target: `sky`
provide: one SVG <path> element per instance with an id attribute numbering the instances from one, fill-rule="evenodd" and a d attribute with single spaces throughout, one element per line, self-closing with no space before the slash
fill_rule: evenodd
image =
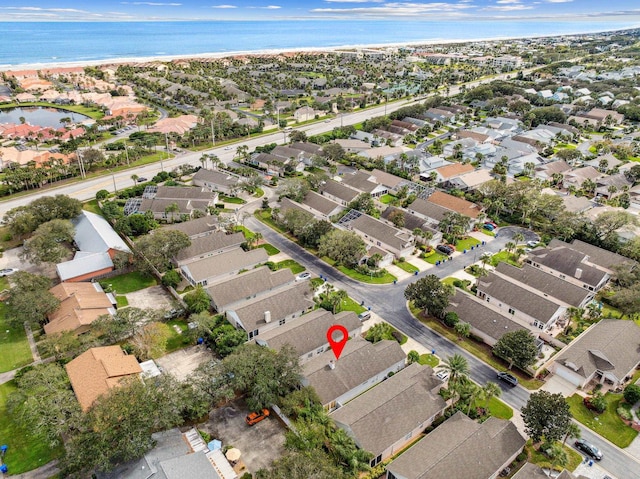
<path id="1" fill-rule="evenodd" d="M 191 20 L 258 20 L 309 19 L 418 20 L 505 19 L 536 20 L 611 20 L 640 22 L 640 0 L 440 0 L 422 1 L 354 0 L 165 0 L 140 1 L 98 0 L 51 0 L 29 1 L 0 0 L 0 21 L 168 21 Z"/>

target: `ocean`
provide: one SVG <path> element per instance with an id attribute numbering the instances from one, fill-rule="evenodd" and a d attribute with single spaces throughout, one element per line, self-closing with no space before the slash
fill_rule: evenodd
<path id="1" fill-rule="evenodd" d="M 0 48 L 0 68 L 24 65 L 94 62 L 122 59 L 245 52 L 366 45 L 376 45 L 498 38 L 530 37 L 606 31 L 636 27 L 628 21 L 586 21 L 564 22 L 538 21 L 392 21 L 288 20 L 284 21 L 225 21 L 167 22 L 0 22 L 0 37 L 4 39 Z"/>

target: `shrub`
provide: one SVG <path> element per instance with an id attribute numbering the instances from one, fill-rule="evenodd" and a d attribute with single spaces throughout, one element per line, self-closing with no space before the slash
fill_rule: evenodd
<path id="1" fill-rule="evenodd" d="M 633 420 L 633 416 L 630 410 L 629 410 L 624 407 L 618 407 L 617 410 L 617 414 L 623 419 L 629 421 Z"/>
<path id="2" fill-rule="evenodd" d="M 398 331 L 395 330 L 391 332 L 392 337 L 400 344 L 402 344 L 403 339 L 403 335 Z"/>
<path id="3" fill-rule="evenodd" d="M 459 318 L 457 314 L 453 311 L 451 311 L 446 313 L 444 319 L 444 323 L 449 327 L 453 327 L 459 322 Z"/>
<path id="4" fill-rule="evenodd" d="M 413 350 L 411 350 L 407 355 L 407 362 L 410 364 L 414 363 L 419 361 L 420 355 L 417 351 Z"/>
<path id="5" fill-rule="evenodd" d="M 640 385 L 634 384 L 629 384 L 625 389 L 623 395 L 626 402 L 632 405 L 640 401 Z"/>
<path id="6" fill-rule="evenodd" d="M 456 279 L 455 279 L 452 284 L 456 287 L 459 288 L 464 288 L 464 284 L 462 280 Z"/>
<path id="7" fill-rule="evenodd" d="M 164 286 L 171 287 L 175 289 L 181 281 L 181 277 L 177 270 L 169 270 L 162 278 L 162 283 Z"/>
<path id="8" fill-rule="evenodd" d="M 12 234 L 10 233 L 5 233 L 2 238 L 2 241 L 7 242 L 12 240 L 13 238 Z"/>
<path id="9" fill-rule="evenodd" d="M 601 413 L 605 411 L 607 407 L 607 402 L 602 394 L 598 392 L 591 397 L 590 403 L 595 410 L 599 413 Z"/>
<path id="10" fill-rule="evenodd" d="M 101 190 L 99 190 L 96 194 L 96 200 L 101 201 L 105 199 L 109 196 L 109 192 L 107 190 L 103 189 Z"/>

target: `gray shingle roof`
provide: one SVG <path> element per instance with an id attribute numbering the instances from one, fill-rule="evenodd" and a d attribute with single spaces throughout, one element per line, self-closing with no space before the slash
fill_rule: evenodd
<path id="1" fill-rule="evenodd" d="M 375 182 L 370 180 L 371 173 L 359 170 L 352 174 L 347 174 L 342 177 L 343 183 L 351 187 L 366 193 L 371 193 L 379 185 Z"/>
<path id="2" fill-rule="evenodd" d="M 406 181 L 405 179 L 378 169 L 373 169 L 370 174 L 376 178 L 377 183 L 381 184 L 389 188 L 394 189 L 400 185 L 401 183 Z"/>
<path id="3" fill-rule="evenodd" d="M 550 248 L 561 246 L 566 247 L 579 252 L 587 256 L 589 262 L 606 269 L 610 270 L 615 266 L 625 263 L 634 264 L 637 262 L 629 258 L 579 240 L 574 240 L 569 244 L 556 239 L 553 239 L 549 244 Z"/>
<path id="4" fill-rule="evenodd" d="M 190 246 L 180 251 L 176 257 L 177 261 L 182 261 L 191 258 L 202 256 L 202 257 L 211 255 L 219 251 L 232 246 L 240 246 L 245 240 L 243 233 L 239 233 L 227 234 L 223 231 L 218 231 L 208 235 L 192 239 Z"/>
<path id="5" fill-rule="evenodd" d="M 597 369 L 614 374 L 619 379 L 623 379 L 640 361 L 640 328 L 632 321 L 609 319 L 603 319 L 586 331 L 575 340 L 562 352 L 556 357 L 555 361 L 573 369 L 584 378 L 590 377 Z"/>
<path id="6" fill-rule="evenodd" d="M 454 477 L 480 479 L 488 479 L 494 477 L 510 458 L 522 450 L 525 441 L 513 423 L 492 417 L 480 425 L 460 412 L 459 411 L 388 465 L 388 470 L 397 475 L 409 479 L 450 479 Z"/>
<path id="7" fill-rule="evenodd" d="M 590 286 L 595 287 L 606 277 L 607 273 L 592 266 L 584 262 L 587 255 L 578 251 L 565 247 L 557 247 L 553 248 L 534 249 L 528 253 L 528 257 L 532 261 L 564 274 L 575 278 Z"/>
<path id="8" fill-rule="evenodd" d="M 219 479 L 220 476 L 216 473 L 211 463 L 203 451 L 176 457 L 162 462 L 160 466 L 167 479 L 186 479 L 190 478 L 207 479 Z"/>
<path id="9" fill-rule="evenodd" d="M 363 214 L 351 222 L 350 226 L 374 239 L 378 240 L 399 250 L 406 248 L 411 244 L 412 238 L 410 234 L 365 214 Z"/>
<path id="10" fill-rule="evenodd" d="M 342 184 L 333 180 L 329 180 L 321 187 L 320 192 L 323 193 L 325 192 L 344 201 L 348 203 L 354 200 L 360 193 L 360 192 Z"/>
<path id="11" fill-rule="evenodd" d="M 500 262 L 495 270 L 501 274 L 513 279 L 545 294 L 551 297 L 556 298 L 574 307 L 579 307 L 592 293 L 574 284 L 525 263 L 521 269 L 505 262 Z"/>
<path id="12" fill-rule="evenodd" d="M 120 236 L 116 233 L 108 222 L 102 217 L 94 213 L 86 211 L 82 211 L 80 215 L 73 220 L 75 230 L 74 241 L 80 250 L 98 253 L 106 252 L 110 249 L 112 249 L 131 253 L 131 250 Z"/>
<path id="13" fill-rule="evenodd" d="M 171 224 L 163 227 L 163 229 L 175 230 L 180 231 L 191 237 L 201 235 L 216 230 L 218 226 L 218 220 L 217 216 L 211 215 L 184 222 Z"/>
<path id="14" fill-rule="evenodd" d="M 429 202 L 425 200 L 418 198 L 406 208 L 409 210 L 428 218 L 431 218 L 439 223 L 443 218 L 444 220 L 445 215 L 451 212 L 451 210 Z"/>
<path id="15" fill-rule="evenodd" d="M 249 300 L 257 294 L 274 289 L 294 281 L 295 279 L 290 269 L 286 268 L 272 272 L 269 268 L 265 266 L 241 274 L 227 281 L 216 284 L 207 288 L 207 290 L 214 303 L 223 311 L 226 306 L 241 300 L 245 299 Z"/>
<path id="16" fill-rule="evenodd" d="M 233 250 L 213 256 L 191 263 L 182 267 L 183 269 L 187 270 L 191 277 L 197 282 L 210 278 L 216 277 L 220 277 L 225 274 L 245 268 L 253 267 L 254 265 L 268 260 L 268 256 L 264 248 L 257 248 L 253 250 L 245 252 L 240 247 Z"/>
<path id="17" fill-rule="evenodd" d="M 272 322 L 276 322 L 292 314 L 304 311 L 313 307 L 314 303 L 312 299 L 313 294 L 310 287 L 309 281 L 303 281 L 285 289 L 279 289 L 269 296 L 256 298 L 255 300 L 244 304 L 234 310 L 246 331 L 252 331 L 259 328 L 265 324 L 265 312 L 270 312 Z"/>
<path id="18" fill-rule="evenodd" d="M 445 310 L 450 311 L 455 311 L 458 315 L 460 320 L 469 324 L 473 327 L 489 336 L 497 341 L 506 333 L 524 329 L 527 329 L 514 321 L 509 317 L 491 308 L 489 304 L 469 294 L 456 290 L 455 294 L 450 300 L 450 306 Z"/>
<path id="19" fill-rule="evenodd" d="M 227 187 L 231 187 L 237 185 L 240 181 L 240 177 L 231 173 L 227 172 L 212 170 L 202 168 L 196 172 L 193 178 L 193 181 L 201 181 L 213 184 Z"/>
<path id="20" fill-rule="evenodd" d="M 341 205 L 313 191 L 309 191 L 304 198 L 303 203 L 313 209 L 325 215 L 329 215 L 338 208 L 342 208 Z"/>
<path id="21" fill-rule="evenodd" d="M 306 363 L 303 367 L 303 374 L 319 396 L 323 404 L 327 404 L 390 367 L 405 358 L 405 354 L 397 342 L 384 340 L 373 344 L 357 336 L 347 342 L 338 361 L 335 361 L 335 369 L 329 369 L 329 360 L 335 360 L 334 352 L 329 350 Z"/>
<path id="22" fill-rule="evenodd" d="M 491 297 L 493 301 L 497 300 L 508 305 L 521 312 L 546 324 L 556 313 L 561 306 L 551 300 L 538 295 L 525 288 L 515 284 L 493 273 L 489 273 L 487 276 L 478 278 L 477 289 Z"/>
<path id="23" fill-rule="evenodd" d="M 338 424 L 346 426 L 347 432 L 351 432 L 356 443 L 360 448 L 370 452 L 377 456 L 393 444 L 402 439 L 409 433 L 418 427 L 446 408 L 445 401 L 436 393 L 442 385 L 441 381 L 434 377 L 432 368 L 414 363 L 332 413 L 332 417 Z"/>
<path id="24" fill-rule="evenodd" d="M 280 327 L 260 335 L 259 340 L 266 342 L 269 348 L 279 350 L 286 344 L 293 346 L 300 356 L 313 352 L 328 344 L 327 337 L 327 332 L 330 327 L 337 324 L 344 326 L 350 332 L 359 332 L 362 323 L 356 314 L 348 311 L 339 313 L 335 316 L 330 312 L 323 309 L 318 309 Z"/>
<path id="25" fill-rule="evenodd" d="M 198 200 L 211 201 L 215 198 L 215 194 L 200 187 L 187 187 L 165 186 L 159 186 L 156 195 L 156 199 L 186 200 Z"/>

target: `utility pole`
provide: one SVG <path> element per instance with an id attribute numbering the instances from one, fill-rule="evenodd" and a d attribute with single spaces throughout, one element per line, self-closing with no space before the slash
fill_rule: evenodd
<path id="1" fill-rule="evenodd" d="M 168 137 L 167 133 L 165 133 L 165 137 L 166 149 L 167 161 L 169 158 L 169 152 Z M 161 165 L 161 171 L 164 171 L 164 167 L 163 165 L 162 158 L 160 159 Z"/>
<path id="2" fill-rule="evenodd" d="M 83 161 L 82 158 L 82 153 L 80 149 L 78 149 L 77 152 L 79 167 L 81 178 L 84 179 L 86 178 L 86 174 Z"/>
<path id="3" fill-rule="evenodd" d="M 215 146 L 215 133 L 214 124 L 214 120 L 212 117 L 211 122 L 211 126 L 212 142 L 212 146 Z"/>
<path id="4" fill-rule="evenodd" d="M 128 146 L 127 148 L 126 137 L 124 140 L 125 152 L 127 164 L 129 166 L 130 164 L 128 152 Z"/>

